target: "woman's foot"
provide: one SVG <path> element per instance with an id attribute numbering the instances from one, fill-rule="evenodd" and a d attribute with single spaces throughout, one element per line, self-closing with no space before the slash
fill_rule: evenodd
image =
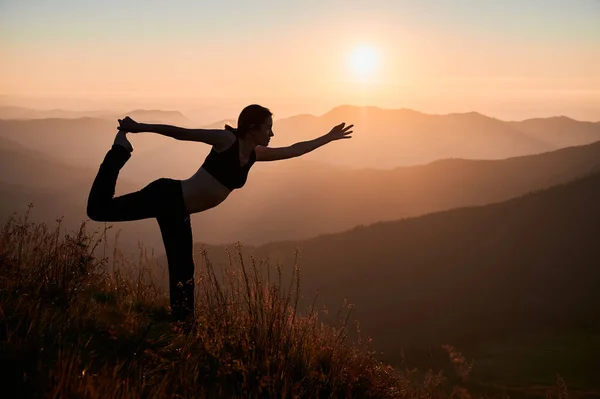
<path id="1" fill-rule="evenodd" d="M 119 145 L 123 147 L 129 152 L 131 153 L 133 151 L 133 147 L 131 143 L 128 140 L 124 131 L 119 130 L 115 138 L 114 143 L 115 145 Z"/>

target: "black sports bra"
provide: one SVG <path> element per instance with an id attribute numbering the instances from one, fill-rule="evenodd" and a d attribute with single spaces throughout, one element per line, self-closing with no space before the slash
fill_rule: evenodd
<path id="1" fill-rule="evenodd" d="M 202 166 L 206 170 L 214 177 L 225 186 L 232 190 L 243 187 L 247 179 L 248 172 L 250 168 L 256 160 L 256 154 L 253 150 L 248 161 L 244 166 L 240 166 L 238 145 L 239 147 L 239 140 L 236 138 L 235 142 L 227 149 L 221 152 L 217 152 L 213 148 L 206 158 Z"/>

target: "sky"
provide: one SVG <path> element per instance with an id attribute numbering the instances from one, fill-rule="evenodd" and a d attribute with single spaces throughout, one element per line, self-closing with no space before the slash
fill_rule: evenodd
<path id="1" fill-rule="evenodd" d="M 266 0 L 172 1 L 0 0 L 0 104 L 50 108 L 89 109 L 131 107 L 176 109 L 210 118 L 202 109 L 214 109 L 213 117 L 232 117 L 245 104 L 255 101 L 270 107 L 279 117 L 298 113 L 323 113 L 335 106 L 345 104 L 379 106 L 385 108 L 409 108 L 431 113 L 476 111 L 508 120 L 539 116 L 566 115 L 576 119 L 600 121 L 600 0 L 459 1 L 382 1 Z"/>

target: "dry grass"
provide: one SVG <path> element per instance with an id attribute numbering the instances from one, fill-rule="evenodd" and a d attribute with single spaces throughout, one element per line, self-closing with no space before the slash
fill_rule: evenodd
<path id="1" fill-rule="evenodd" d="M 22 219 L 12 218 L 5 223 L 0 234 L 0 346 L 2 391 L 13 393 L 8 397 L 91 398 L 449 398 L 470 398 L 475 396 L 432 370 L 422 373 L 410 369 L 396 370 L 378 360 L 369 339 L 350 340 L 348 336 L 351 306 L 344 306 L 326 324 L 327 310 L 312 306 L 304 314 L 298 313 L 299 283 L 298 265 L 294 266 L 293 279 L 288 283 L 281 281 L 281 267 L 275 268 L 274 276 L 260 274 L 256 260 L 246 266 L 239 246 L 226 270 L 215 272 L 205 252 L 197 274 L 197 328 L 187 332 L 169 322 L 168 298 L 152 271 L 159 269 L 143 252 L 135 264 L 113 252 L 110 263 L 106 255 L 106 234 L 87 234 L 85 222 L 77 232 L 60 234 L 60 221 L 55 229 L 29 222 L 26 214 Z M 446 347 L 461 379 L 466 379 L 472 366 L 453 347 Z"/>

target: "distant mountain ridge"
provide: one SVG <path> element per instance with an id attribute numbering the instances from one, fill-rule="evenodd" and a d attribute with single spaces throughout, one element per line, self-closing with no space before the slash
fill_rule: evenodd
<path id="1" fill-rule="evenodd" d="M 408 109 L 387 109 L 371 106 L 338 106 L 322 115 L 299 115 L 276 120 L 273 128 L 275 135 L 272 141 L 272 146 L 286 145 L 296 141 L 310 140 L 328 131 L 335 125 L 343 122 L 355 124 L 354 138 L 336 145 L 327 147 L 306 155 L 307 159 L 336 164 L 358 169 L 367 167 L 388 169 L 399 166 L 423 164 L 439 159 L 448 158 L 475 159 L 502 159 L 511 157 L 545 152 L 568 146 L 587 144 L 600 140 L 600 124 L 573 121 L 569 126 L 558 128 L 560 136 L 566 136 L 565 140 L 557 140 L 553 118 L 548 118 L 547 135 L 543 134 L 544 126 L 532 127 L 530 122 L 507 122 L 475 112 L 438 115 L 424 113 Z M 222 127 L 222 121 L 209 126 L 213 128 Z"/>
<path id="2" fill-rule="evenodd" d="M 173 110 L 145 109 L 137 109 L 131 110 L 122 114 L 117 112 L 104 110 L 92 111 L 78 111 L 59 109 L 42 110 L 24 107 L 8 106 L 0 106 L 0 119 L 9 120 L 55 119 L 96 118 L 114 120 L 121 118 L 128 115 L 135 119 L 145 120 L 148 123 L 159 123 L 180 125 L 182 126 L 191 127 L 196 123 L 179 111 Z"/>
<path id="3" fill-rule="evenodd" d="M 305 155 L 303 159 L 358 169 L 368 168 L 389 169 L 401 166 L 425 164 L 440 159 L 452 158 L 469 159 L 503 159 L 517 156 L 543 153 L 568 146 L 588 144 L 600 140 L 600 124 L 561 118 L 553 118 L 515 122 L 506 122 L 474 112 L 460 114 L 430 115 L 406 109 L 388 110 L 375 107 L 340 106 L 321 116 L 302 115 L 276 120 L 274 127 L 275 136 L 272 141 L 272 146 L 276 147 L 313 139 L 329 131 L 334 125 L 344 122 L 355 124 L 353 139 L 331 144 Z M 8 137 L 28 147 L 51 154 L 70 163 L 89 166 L 101 156 L 109 141 L 100 138 L 114 135 L 119 115 L 110 120 L 95 118 L 26 120 L 0 120 L 0 136 Z M 198 159 L 196 148 L 204 148 L 206 144 L 185 142 L 185 147 L 171 139 L 150 134 L 133 136 L 134 146 L 141 141 L 137 154 L 151 148 L 160 150 L 162 157 L 174 157 L 178 160 L 174 164 L 186 174 L 194 172 L 202 161 Z M 163 113 L 155 115 L 156 111 L 139 110 L 129 113 L 142 122 L 155 122 L 159 119 L 186 118 L 178 113 Z M 86 134 L 85 147 L 79 151 L 69 147 L 71 143 L 81 138 L 81 134 Z M 221 120 L 203 128 L 222 129 L 225 123 L 234 124 L 232 120 Z M 84 148 L 94 156 L 78 157 Z M 158 158 L 154 165 L 161 165 Z M 187 120 L 175 124 L 184 125 Z M 164 165 L 167 171 L 170 165 Z"/>
<path id="4" fill-rule="evenodd" d="M 529 136 L 549 143 L 557 147 L 564 147 L 576 145 L 586 144 L 598 141 L 598 129 L 600 126 L 600 122 L 584 122 L 575 120 L 561 115 L 560 117 L 528 119 L 520 122 L 507 122 L 518 130 Z"/>
<path id="5" fill-rule="evenodd" d="M 137 109 L 124 113 L 123 115 L 113 114 L 109 114 L 105 116 L 108 119 L 120 119 L 126 116 L 129 116 L 135 120 L 142 122 L 149 123 L 169 124 L 184 127 L 194 127 L 195 122 L 187 117 L 179 111 L 168 111 L 144 109 Z"/>

